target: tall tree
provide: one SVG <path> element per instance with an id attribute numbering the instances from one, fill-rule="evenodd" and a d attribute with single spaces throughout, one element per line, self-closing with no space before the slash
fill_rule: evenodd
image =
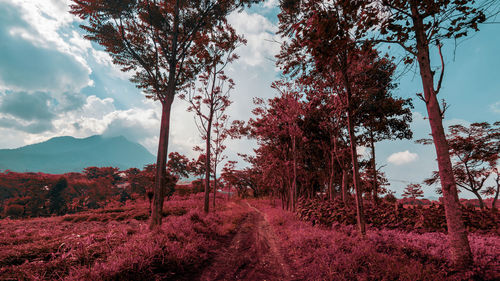
<path id="1" fill-rule="evenodd" d="M 361 107 L 356 113 L 358 121 L 364 129 L 365 132 L 360 137 L 363 143 L 367 144 L 371 150 L 371 156 L 369 168 L 372 188 L 372 196 L 375 203 L 378 203 L 379 182 L 378 170 L 376 165 L 375 148 L 375 143 L 383 140 L 400 139 L 412 139 L 412 133 L 410 126 L 412 119 L 412 115 L 411 110 L 413 107 L 411 99 L 405 99 L 394 97 L 391 92 L 396 86 L 393 82 L 393 76 L 396 66 L 385 57 L 378 57 L 376 51 L 373 52 L 371 62 L 364 68 L 366 76 L 356 80 L 357 87 L 361 87 L 360 103 Z"/>
<path id="2" fill-rule="evenodd" d="M 380 0 L 382 19 L 380 26 L 381 42 L 395 43 L 402 47 L 408 55 L 405 61 L 411 64 L 415 59 L 418 64 L 424 93 L 420 95 L 426 106 L 436 152 L 443 195 L 451 253 L 451 260 L 456 268 L 465 268 L 471 266 L 473 261 L 465 227 L 461 215 L 461 211 L 446 138 L 442 122 L 444 112 L 438 102 L 437 95 L 441 89 L 444 73 L 444 59 L 441 51 L 442 43 L 445 39 L 456 39 L 466 36 L 469 30 L 478 30 L 478 25 L 486 20 L 485 12 L 490 6 L 495 4 L 496 0 L 475 1 L 454 1 L 442 0 L 436 1 L 400 0 Z M 441 69 L 439 77 L 436 83 L 430 60 L 430 47 L 436 45 L 441 62 Z"/>
<path id="3" fill-rule="evenodd" d="M 277 81 L 272 84 L 272 88 L 277 89 L 280 93 L 280 98 L 281 106 L 274 108 L 282 110 L 276 110 L 278 119 L 284 123 L 284 129 L 291 141 L 291 148 L 293 173 L 292 171 L 293 178 L 290 193 L 290 198 L 292 210 L 296 210 L 298 196 L 297 183 L 297 138 L 301 138 L 302 132 L 298 124 L 298 122 L 303 114 L 303 106 L 300 100 L 302 96 L 299 90 L 294 88 L 294 87 L 291 83 L 282 81 Z"/>
<path id="4" fill-rule="evenodd" d="M 87 21 L 81 27 L 88 32 L 86 38 L 102 45 L 111 56 L 114 63 L 122 67 L 123 71 L 135 71 L 134 75 L 131 80 L 144 90 L 147 96 L 161 102 L 162 110 L 155 179 L 154 194 L 150 228 L 154 228 L 161 225 L 164 196 L 162 189 L 165 184 L 166 163 L 170 125 L 170 118 L 171 106 L 178 91 L 186 87 L 203 68 L 205 60 L 199 57 L 197 51 L 209 42 L 202 35 L 212 30 L 231 12 L 247 4 L 258 2 L 258 0 L 229 0 L 225 1 L 215 0 L 200 1 L 196 0 L 146 0 L 142 1 L 130 0 L 75 0 L 70 12 Z"/>
<path id="5" fill-rule="evenodd" d="M 236 34 L 233 28 L 226 23 L 219 25 L 212 31 L 204 35 L 204 39 L 211 43 L 205 44 L 205 48 L 200 48 L 199 53 L 203 58 L 206 66 L 203 72 L 199 77 L 200 87 L 193 82 L 186 95 L 179 96 L 188 101 L 190 105 L 187 111 L 195 111 L 198 129 L 205 143 L 206 166 L 204 211 L 208 214 L 209 208 L 209 201 L 210 179 L 212 172 L 211 166 L 212 160 L 211 156 L 213 139 L 212 137 L 213 129 L 218 129 L 218 126 L 213 126 L 214 122 L 216 118 L 221 119 L 231 102 L 229 97 L 230 93 L 234 88 L 234 81 L 226 75 L 224 71 L 227 65 L 235 61 L 239 57 L 233 52 L 237 47 L 246 42 L 244 39 Z M 214 198 L 216 191 L 214 187 Z"/>

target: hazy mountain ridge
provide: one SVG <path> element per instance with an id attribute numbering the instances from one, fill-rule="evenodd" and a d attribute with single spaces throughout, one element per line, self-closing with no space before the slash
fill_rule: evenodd
<path id="1" fill-rule="evenodd" d="M 54 173 L 81 172 L 85 167 L 94 166 L 111 166 L 120 168 L 122 170 L 133 167 L 142 168 L 145 164 L 155 163 L 155 157 L 145 148 L 140 144 L 129 141 L 124 136 L 114 137 L 103 137 L 99 135 L 95 135 L 90 137 L 81 139 L 67 136 L 53 138 L 41 143 L 34 144 L 14 149 L 0 149 L 0 170 L 6 170 L 7 169 L 18 172 L 37 172 Z"/>

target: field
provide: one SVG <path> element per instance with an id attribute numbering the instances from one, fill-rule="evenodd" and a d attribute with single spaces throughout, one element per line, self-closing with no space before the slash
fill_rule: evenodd
<path id="1" fill-rule="evenodd" d="M 449 269 L 446 259 L 448 251 L 445 234 L 436 232 L 419 234 L 397 230 L 369 228 L 366 238 L 360 238 L 353 226 L 336 224 L 330 227 L 314 226 L 310 223 L 299 219 L 295 214 L 282 210 L 267 199 L 232 200 L 220 199 L 216 211 L 205 215 L 202 211 L 202 193 L 183 197 L 175 196 L 165 203 L 164 212 L 166 216 L 160 231 L 148 231 L 148 202 L 138 201 L 88 212 L 56 217 L 13 220 L 9 219 L 0 220 L 0 280 L 7 280 L 471 280 L 497 280 L 500 276 L 500 238 L 497 233 L 484 234 L 474 233 L 469 236 L 476 263 L 469 272 L 455 272 Z"/>

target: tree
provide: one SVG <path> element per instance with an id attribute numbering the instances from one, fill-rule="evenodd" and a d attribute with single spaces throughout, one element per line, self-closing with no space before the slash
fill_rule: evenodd
<path id="1" fill-rule="evenodd" d="M 412 139 L 412 133 L 410 126 L 412 119 L 411 109 L 414 108 L 410 99 L 395 98 L 390 91 L 397 86 L 391 82 L 396 66 L 386 58 L 380 58 L 377 55 L 369 65 L 365 67 L 367 79 L 358 79 L 356 84 L 363 89 L 364 94 L 362 95 L 361 108 L 356 113 L 358 121 L 366 132 L 360 136 L 363 143 L 368 144 L 371 150 L 371 155 L 370 164 L 368 169 L 370 173 L 372 189 L 373 199 L 376 205 L 378 202 L 378 196 L 380 183 L 376 164 L 375 149 L 375 143 L 383 140 L 402 139 Z"/>
<path id="2" fill-rule="evenodd" d="M 302 137 L 302 132 L 298 125 L 299 120 L 303 114 L 303 109 L 300 100 L 302 96 L 298 89 L 294 89 L 294 86 L 290 83 L 282 81 L 277 81 L 272 84 L 272 88 L 276 89 L 280 92 L 281 96 L 280 95 L 281 106 L 277 108 L 282 109 L 277 112 L 279 120 L 284 123 L 284 128 L 285 132 L 289 137 L 291 141 L 291 149 L 293 168 L 293 178 L 290 193 L 290 198 L 292 210 L 296 210 L 298 196 L 297 183 L 297 138 Z"/>
<path id="3" fill-rule="evenodd" d="M 205 193 L 204 210 L 207 214 L 209 210 L 209 198 L 211 167 L 212 159 L 211 155 L 213 138 L 212 137 L 212 130 L 218 130 L 220 124 L 213 126 L 214 122 L 220 122 L 227 118 L 224 113 L 231 103 L 229 96 L 231 90 L 234 89 L 234 81 L 224 74 L 224 70 L 227 65 L 235 61 L 239 57 L 233 52 L 239 45 L 247 42 L 235 33 L 234 29 L 226 23 L 218 26 L 209 33 L 205 34 L 205 40 L 212 43 L 199 50 L 206 66 L 203 73 L 199 77 L 199 81 L 202 85 L 198 87 L 193 82 L 186 95 L 181 95 L 181 99 L 186 99 L 189 103 L 188 111 L 193 111 L 196 115 L 197 127 L 205 143 L 206 166 L 205 171 Z M 216 189 L 214 187 L 214 207 Z"/>
<path id="4" fill-rule="evenodd" d="M 365 39 L 373 25 L 375 14 L 367 9 L 368 1 L 330 1 L 326 3 L 318 0 L 300 1 L 289 0 L 280 2 L 282 10 L 279 16 L 281 34 L 293 37 L 288 43 L 284 43 L 278 58 L 278 63 L 283 69 L 286 74 L 295 75 L 302 72 L 307 74 L 312 69 L 322 74 L 324 79 L 330 83 L 336 94 L 340 96 L 346 116 L 350 147 L 354 188 L 356 192 L 356 207 L 358 230 L 363 237 L 366 233 L 362 196 L 362 189 L 359 171 L 359 165 L 357 157 L 354 112 L 357 105 L 353 100 L 357 90 L 354 81 L 356 75 L 362 75 L 364 62 L 367 52 L 371 52 L 371 46 L 367 45 Z"/>
<path id="5" fill-rule="evenodd" d="M 185 88 L 196 76 L 201 70 L 205 61 L 198 56 L 198 49 L 209 43 L 203 36 L 225 19 L 226 15 L 243 5 L 258 2 L 258 0 L 234 0 L 222 1 L 214 0 L 200 1 L 190 0 L 184 1 L 176 0 L 114 1 L 94 0 L 75 0 L 71 8 L 72 13 L 87 21 L 82 27 L 87 33 L 86 38 L 102 45 L 111 56 L 114 63 L 122 67 L 123 71 L 135 71 L 131 81 L 144 90 L 147 97 L 160 101 L 162 105 L 162 110 L 155 180 L 153 206 L 151 212 L 150 228 L 158 227 L 162 221 L 162 211 L 164 198 L 163 189 L 166 170 L 166 163 L 170 125 L 170 116 L 171 108 L 176 92 Z"/>
<path id="6" fill-rule="evenodd" d="M 177 152 L 171 152 L 168 157 L 169 159 L 167 163 L 167 168 L 169 172 L 179 177 L 183 177 L 185 178 L 189 177 L 190 172 L 189 169 L 189 159 L 185 156 Z"/>
<path id="7" fill-rule="evenodd" d="M 407 52 L 406 63 L 412 63 L 415 59 L 419 66 L 424 95 L 420 94 L 421 99 L 425 102 L 438 162 L 440 180 L 442 188 L 447 223 L 451 254 L 451 260 L 456 268 L 465 268 L 471 266 L 473 261 L 466 230 L 464 225 L 449 153 L 449 148 L 442 123 L 444 112 L 438 102 L 437 95 L 441 89 L 444 73 L 444 61 L 441 49 L 443 40 L 450 38 L 457 39 L 466 36 L 469 30 L 478 30 L 478 25 L 486 20 L 485 10 L 490 6 L 494 4 L 496 0 L 484 1 L 479 7 L 475 1 L 448 1 L 382 0 L 381 5 L 380 42 L 384 42 L 398 44 Z M 434 78 L 434 72 L 431 68 L 430 55 L 430 48 L 433 44 L 437 47 L 441 62 L 441 71 L 436 85 Z"/>
<path id="8" fill-rule="evenodd" d="M 486 122 L 474 123 L 469 126 L 459 125 L 453 125 L 449 127 L 449 134 L 446 135 L 450 150 L 450 155 L 453 162 L 453 173 L 458 186 L 472 193 L 478 198 L 479 202 L 480 208 L 484 209 L 485 205 L 481 196 L 482 190 L 486 181 L 494 171 L 500 152 L 500 127 L 498 122 L 492 126 Z M 439 173 L 434 172 L 432 177 L 425 180 L 425 183 L 431 185 L 440 181 Z M 428 144 L 433 144 L 431 139 L 418 140 L 419 143 Z"/>
<path id="9" fill-rule="evenodd" d="M 483 191 L 484 196 L 485 195 L 494 195 L 494 196 L 491 207 L 492 208 L 492 212 L 497 212 L 496 205 L 496 203 L 498 199 L 500 191 L 500 172 L 498 167 L 494 167 L 496 168 L 493 168 L 492 173 L 494 176 L 495 186 L 490 186 Z"/>
<path id="10" fill-rule="evenodd" d="M 402 195 L 405 199 L 406 198 L 408 197 L 412 199 L 416 199 L 419 197 L 423 197 L 423 195 L 422 186 L 419 184 L 415 184 L 411 183 L 413 184 L 408 184 L 404 191 Z"/>
<path id="11" fill-rule="evenodd" d="M 60 215 L 64 212 L 64 208 L 65 202 L 62 196 L 62 192 L 66 189 L 68 185 L 67 180 L 65 177 L 61 177 L 55 184 L 55 185 L 51 187 L 48 193 L 47 197 L 49 201 L 49 209 L 51 213 L 56 213 L 54 214 Z"/>
<path id="12" fill-rule="evenodd" d="M 93 167 L 88 167 L 84 168 L 83 173 L 85 177 L 92 180 L 93 179 L 104 179 L 109 180 L 110 184 L 114 184 L 118 181 L 120 180 L 120 176 L 118 175 L 119 169 L 115 167 L 99 167 L 91 166 Z"/>

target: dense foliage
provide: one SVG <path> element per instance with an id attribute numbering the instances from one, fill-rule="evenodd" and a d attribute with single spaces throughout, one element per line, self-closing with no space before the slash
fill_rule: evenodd
<path id="1" fill-rule="evenodd" d="M 429 232 L 441 232 L 446 233 L 447 229 L 445 217 L 444 206 L 438 203 L 432 203 L 428 205 L 404 205 L 398 202 L 394 203 L 382 202 L 374 204 L 365 200 L 365 208 L 367 224 L 378 229 L 395 229 L 420 233 Z M 351 225 L 356 224 L 355 215 L 355 210 L 352 204 L 348 205 L 343 204 L 342 200 L 338 199 L 331 201 L 324 201 L 316 199 L 309 199 L 300 202 L 297 211 L 298 216 L 303 220 L 312 222 L 313 225 L 317 224 L 330 227 L 333 225 Z M 468 232 L 493 233 L 499 234 L 500 214 L 482 210 L 478 210 L 473 206 L 462 206 L 463 219 Z"/>

